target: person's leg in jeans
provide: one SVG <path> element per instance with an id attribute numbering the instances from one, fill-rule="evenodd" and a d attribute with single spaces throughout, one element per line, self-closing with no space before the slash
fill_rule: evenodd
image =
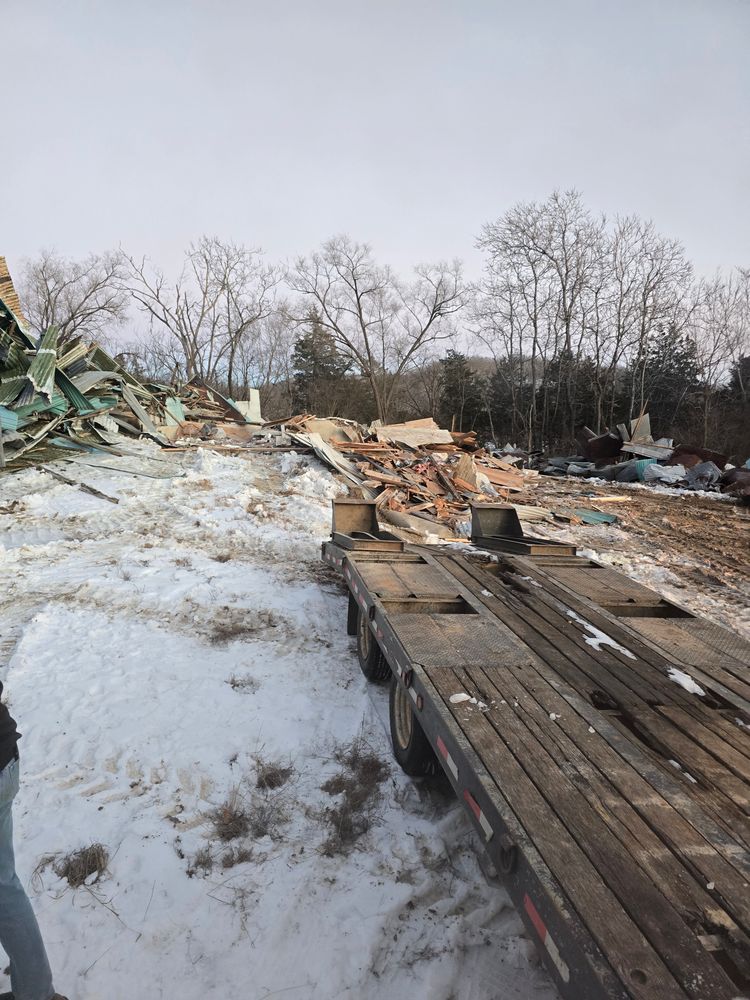
<path id="1" fill-rule="evenodd" d="M 12 836 L 12 803 L 19 786 L 19 763 L 15 759 L 0 772 L 0 943 L 10 959 L 11 985 L 15 1000 L 52 1000 L 54 993 L 50 968 L 42 938 L 32 907 L 16 873 Z"/>

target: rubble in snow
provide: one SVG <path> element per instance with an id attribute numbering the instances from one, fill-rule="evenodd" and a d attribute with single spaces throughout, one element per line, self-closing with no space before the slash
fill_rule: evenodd
<path id="1" fill-rule="evenodd" d="M 727 456 L 711 450 L 684 444 L 676 446 L 671 438 L 654 439 L 651 434 L 649 415 L 645 412 L 627 426 L 619 423 L 616 432 L 610 431 L 597 435 L 587 427 L 583 427 L 578 437 L 581 453 L 569 456 L 544 458 L 538 465 L 543 475 L 569 475 L 621 483 L 647 483 L 698 491 L 717 491 L 750 499 L 750 466 L 739 469 L 729 464 Z"/>

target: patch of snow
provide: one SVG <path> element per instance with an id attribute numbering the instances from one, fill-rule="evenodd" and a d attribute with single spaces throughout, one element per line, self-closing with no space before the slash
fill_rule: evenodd
<path id="1" fill-rule="evenodd" d="M 705 692 L 690 675 L 682 671 L 675 667 L 668 668 L 668 675 L 671 680 L 689 692 L 701 696 L 705 696 Z"/>
<path id="2" fill-rule="evenodd" d="M 451 695 L 449 700 L 453 704 L 459 704 L 466 703 L 478 706 L 483 711 L 487 710 L 488 708 L 487 704 L 479 700 L 475 697 L 469 695 L 466 693 L 462 692 Z"/>
<path id="3" fill-rule="evenodd" d="M 608 635 L 584 619 L 571 609 L 567 609 L 566 614 L 579 624 L 581 624 L 590 634 L 585 637 L 585 642 L 598 651 L 604 646 L 608 646 L 622 653 L 631 659 L 636 660 L 635 655 L 628 649 L 613 639 Z"/>
<path id="4" fill-rule="evenodd" d="M 279 995 L 315 1000 L 349 996 L 362 1000 L 506 996 L 554 1000 L 556 994 L 504 889 L 483 873 L 480 842 L 458 801 L 410 781 L 391 761 L 386 692 L 364 681 L 344 625 L 346 601 L 320 562 L 320 543 L 330 532 L 330 499 L 344 489 L 316 459 L 218 453 L 203 445 L 185 452 L 165 452 L 146 440 L 132 445 L 126 457 L 94 457 L 78 478 L 121 500 L 115 506 L 31 470 L 0 478 L 0 507 L 17 500 L 13 513 L 2 514 L 0 675 L 21 731 L 22 786 L 14 810 L 18 870 L 30 890 L 54 968 L 57 990 L 81 1000 L 127 995 L 202 1000 Z M 363 736 L 388 769 L 373 827 L 348 853 L 325 855 L 325 812 L 336 801 L 320 787 L 337 772 L 333 747 Z M 212 830 L 210 814 L 236 790 L 253 806 L 270 801 L 256 787 L 259 757 L 293 768 L 289 781 L 270 796 L 282 815 L 278 831 L 240 839 L 248 859 L 224 869 L 227 848 Z M 44 855 L 78 849 L 96 840 L 109 848 L 108 875 L 94 885 L 73 890 L 49 871 L 31 885 L 30 874 Z M 166 473 L 164 480 L 122 474 L 104 465 Z M 206 851 L 213 870 L 196 868 L 195 857 Z M 0 971 L 0 992 L 10 987 Z"/>

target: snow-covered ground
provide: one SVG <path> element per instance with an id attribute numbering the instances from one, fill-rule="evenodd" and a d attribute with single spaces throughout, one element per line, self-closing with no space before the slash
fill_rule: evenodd
<path id="1" fill-rule="evenodd" d="M 60 469 L 117 498 L 117 506 L 34 471 L 0 478 L 0 678 L 21 731 L 22 789 L 15 810 L 18 867 L 38 911 L 59 988 L 74 1000 L 124 1000 L 128 998 L 283 1000 L 407 1000 L 551 1000 L 555 996 L 503 888 L 494 877 L 459 806 L 446 788 L 421 786 L 404 777 L 390 759 L 385 692 L 364 682 L 345 630 L 345 596 L 320 563 L 319 545 L 330 529 L 329 499 L 343 488 L 317 463 L 294 456 L 231 456 L 200 448 L 178 453 L 126 441 L 124 457 L 85 457 L 90 464 Z M 386 766 L 368 806 L 373 824 L 349 850 L 324 849 L 331 835 L 330 811 L 342 798 L 320 787 L 342 771 L 336 753 L 358 739 Z M 108 870 L 100 881 L 74 889 L 42 863 L 95 842 L 109 851 Z M 251 828 L 233 841 L 220 842 L 211 815 L 230 799 L 247 817 Z M 287 779 L 273 789 L 256 787 L 267 765 L 280 765 Z"/>

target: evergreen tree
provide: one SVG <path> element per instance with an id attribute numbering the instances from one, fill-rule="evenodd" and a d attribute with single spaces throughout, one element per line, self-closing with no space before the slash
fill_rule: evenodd
<path id="1" fill-rule="evenodd" d="M 671 436 L 678 421 L 683 417 L 691 395 L 700 389 L 701 372 L 695 343 L 690 337 L 675 330 L 671 325 L 662 329 L 649 346 L 643 364 L 644 399 L 648 400 L 651 424 L 657 435 Z"/>
<path id="2" fill-rule="evenodd" d="M 465 355 L 450 349 L 441 361 L 439 411 L 439 421 L 442 426 L 456 431 L 483 430 L 486 424 L 483 380 L 471 369 Z"/>
<path id="3" fill-rule="evenodd" d="M 515 372 L 515 366 L 507 359 L 502 359 L 496 362 L 495 370 L 489 380 L 488 389 L 489 404 L 492 416 L 491 436 L 500 447 L 507 442 L 516 443 L 522 446 L 526 443 L 528 436 L 529 387 L 523 382 L 519 387 Z"/>
<path id="4" fill-rule="evenodd" d="M 350 368 L 350 362 L 339 354 L 332 337 L 321 325 L 317 314 L 311 313 L 310 318 L 310 329 L 295 342 L 292 358 L 294 386 L 293 391 L 293 405 L 295 412 L 317 413 L 323 415 L 338 415 L 346 394 L 345 378 Z"/>
<path id="5" fill-rule="evenodd" d="M 533 428 L 534 444 L 538 447 L 566 450 L 574 447 L 575 433 L 582 426 L 594 426 L 597 422 L 595 394 L 593 390 L 596 377 L 596 368 L 594 362 L 586 356 L 578 357 L 570 350 L 564 349 L 557 353 L 545 367 L 543 378 L 536 394 L 536 420 Z"/>

